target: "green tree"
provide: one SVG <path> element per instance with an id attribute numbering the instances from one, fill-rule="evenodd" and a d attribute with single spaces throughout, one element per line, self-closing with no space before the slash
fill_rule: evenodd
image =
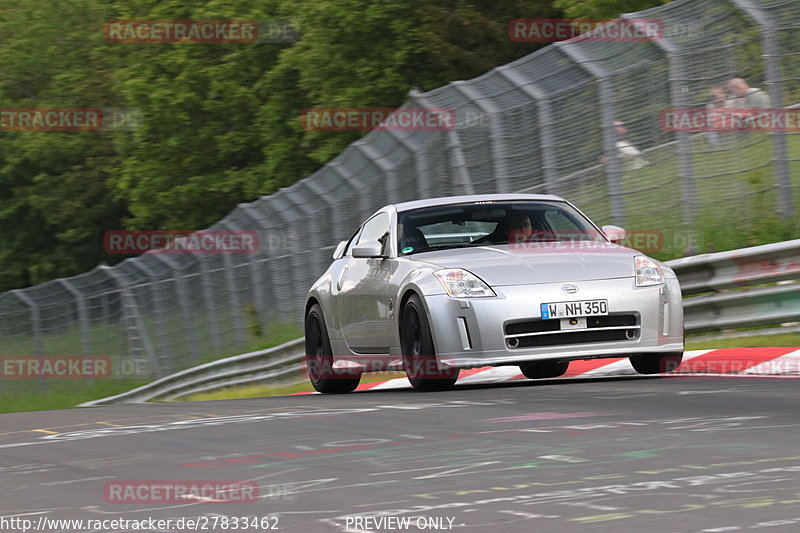
<path id="1" fill-rule="evenodd" d="M 125 212 L 124 204 L 116 198 L 108 181 L 112 171 L 119 163 L 112 136 L 104 132 L 84 132 L 0 131 L 0 232 L 3 242 L 0 252 L 0 289 L 20 287 L 91 269 L 106 257 L 102 248 L 102 235 L 106 229 L 118 227 Z M 0 71 L 0 108 L 40 107 L 98 107 L 115 104 L 112 77 L 101 37 L 87 32 L 87 28 L 101 23 L 106 17 L 93 0 L 26 0 L 18 7 L 0 10 L 0 56 L 4 58 Z"/>
<path id="2" fill-rule="evenodd" d="M 615 18 L 626 13 L 633 13 L 667 3 L 672 0 L 555 0 L 553 5 L 557 8 L 563 10 L 566 16 L 573 18 L 583 18 L 598 19 Z"/>

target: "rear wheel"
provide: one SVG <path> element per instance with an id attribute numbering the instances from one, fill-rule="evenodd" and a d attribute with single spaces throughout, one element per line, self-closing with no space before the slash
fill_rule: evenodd
<path id="1" fill-rule="evenodd" d="M 532 379 L 553 378 L 563 375 L 567 370 L 569 366 L 569 361 L 537 361 L 539 362 L 527 363 L 520 366 L 520 370 L 526 378 Z"/>
<path id="2" fill-rule="evenodd" d="M 655 374 L 669 372 L 676 370 L 682 362 L 683 353 L 677 353 L 679 354 L 658 355 L 643 354 L 629 357 L 631 364 L 636 372 L 643 374 Z"/>
<path id="3" fill-rule="evenodd" d="M 333 368 L 333 356 L 330 342 L 321 309 L 319 304 L 314 304 L 310 309 L 306 317 L 305 326 L 305 338 L 306 364 L 309 378 L 316 391 L 323 393 L 344 393 L 353 391 L 358 385 L 361 377 L 360 373 L 347 373 L 335 372 Z"/>
<path id="4" fill-rule="evenodd" d="M 440 370 L 437 363 L 431 331 L 422 302 L 417 295 L 412 295 L 404 306 L 401 325 L 401 345 L 403 356 L 403 364 L 409 381 L 415 389 L 424 390 L 444 390 L 452 388 L 458 378 L 459 370 L 454 368 Z"/>

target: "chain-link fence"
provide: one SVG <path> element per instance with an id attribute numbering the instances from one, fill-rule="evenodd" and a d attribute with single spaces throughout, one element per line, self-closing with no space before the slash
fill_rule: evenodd
<path id="1" fill-rule="evenodd" d="M 325 271 L 336 243 L 347 238 L 370 213 L 386 204 L 420 198 L 474 193 L 537 192 L 563 195 L 599 223 L 615 223 L 630 228 L 658 228 L 666 234 L 693 231 L 724 248 L 725 238 L 794 221 L 800 197 L 800 137 L 795 133 L 674 133 L 661 128 L 661 112 L 668 108 L 706 107 L 709 88 L 737 77 L 768 91 L 774 108 L 800 102 L 800 0 L 681 0 L 627 17 L 661 19 L 665 37 L 647 42 L 561 42 L 467 82 L 457 82 L 429 92 L 411 91 L 406 107 L 453 108 L 459 126 L 449 131 L 373 131 L 309 177 L 277 193 L 240 206 L 210 229 L 258 231 L 262 241 L 256 254 L 147 254 L 83 274 L 0 295 L 0 355 L 108 355 L 118 366 L 132 360 L 145 361 L 151 376 L 161 376 L 246 346 L 254 334 L 282 323 L 296 323 L 301 319 L 304 295 L 313 281 Z M 627 131 L 623 139 L 642 152 L 634 165 L 619 155 L 620 121 Z"/>

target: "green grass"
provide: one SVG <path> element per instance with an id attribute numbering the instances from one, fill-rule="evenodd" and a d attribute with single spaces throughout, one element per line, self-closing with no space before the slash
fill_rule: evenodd
<path id="1" fill-rule="evenodd" d="M 666 260 L 682 257 L 688 252 L 701 253 L 734 249 L 796 238 L 800 227 L 800 214 L 784 220 L 776 214 L 779 192 L 773 188 L 776 180 L 771 160 L 774 156 L 772 144 L 766 134 L 750 134 L 746 136 L 731 137 L 728 145 L 710 146 L 705 137 L 692 137 L 692 164 L 697 205 L 694 225 L 689 229 L 682 224 L 683 196 L 677 160 L 672 146 L 650 152 L 647 157 L 651 164 L 641 169 L 623 173 L 625 225 L 630 231 L 660 230 L 664 237 L 663 248 L 657 252 L 645 251 L 657 259 Z M 574 190 L 561 191 L 591 217 L 602 224 L 611 223 L 609 200 L 605 194 L 599 194 L 582 185 Z M 800 159 L 800 135 L 787 136 L 789 159 Z M 797 164 L 790 163 L 790 173 L 794 187 L 800 187 L 800 172 Z M 605 168 L 591 179 L 605 181 Z M 800 212 L 796 204 L 795 213 Z"/>
<path id="2" fill-rule="evenodd" d="M 21 412 L 72 408 L 84 402 L 118 394 L 145 384 L 149 380 L 111 379 L 96 379 L 92 384 L 82 380 L 46 380 L 26 379 L 10 385 L 8 380 L 4 380 L 3 387 L 0 391 L 0 413 Z"/>
<path id="3" fill-rule="evenodd" d="M 800 347 L 800 333 L 786 333 L 788 334 L 768 335 L 723 339 L 709 340 L 693 342 L 689 336 L 686 340 L 686 350 L 722 349 L 727 348 L 756 347 Z"/>
<path id="4" fill-rule="evenodd" d="M 92 381 L 81 379 L 59 380 L 17 379 L 0 379 L 0 413 L 61 409 L 72 408 L 84 402 L 118 394 L 148 383 L 153 380 L 148 378 L 130 379 L 112 377 L 108 378 L 98 378 Z M 233 348 L 224 352 L 209 355 L 201 362 L 208 362 L 225 357 L 276 346 L 302 336 L 302 329 L 297 325 L 276 323 L 269 326 L 266 334 L 254 339 L 246 347 L 239 349 Z M 51 340 L 51 343 L 61 342 L 61 348 L 68 350 L 80 336 L 68 332 L 59 338 Z M 80 350 L 73 351 L 56 351 L 51 353 L 74 355 L 81 354 Z M 119 354 L 111 354 L 112 362 L 115 363 L 120 360 Z M 20 354 L 31 355 L 32 351 L 25 351 Z M 290 393 L 284 391 L 280 395 Z"/>

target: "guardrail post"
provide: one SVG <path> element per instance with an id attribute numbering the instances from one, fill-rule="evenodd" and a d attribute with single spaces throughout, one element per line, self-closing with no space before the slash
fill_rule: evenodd
<path id="1" fill-rule="evenodd" d="M 617 139 L 613 123 L 619 119 L 615 115 L 614 94 L 610 76 L 606 69 L 588 57 L 578 45 L 565 42 L 553 43 L 562 51 L 597 80 L 600 95 L 601 119 L 604 126 L 603 131 L 605 153 L 608 160 L 607 167 L 608 186 L 612 209 L 613 221 L 618 225 L 625 227 L 624 192 L 620 162 L 616 145 Z"/>

